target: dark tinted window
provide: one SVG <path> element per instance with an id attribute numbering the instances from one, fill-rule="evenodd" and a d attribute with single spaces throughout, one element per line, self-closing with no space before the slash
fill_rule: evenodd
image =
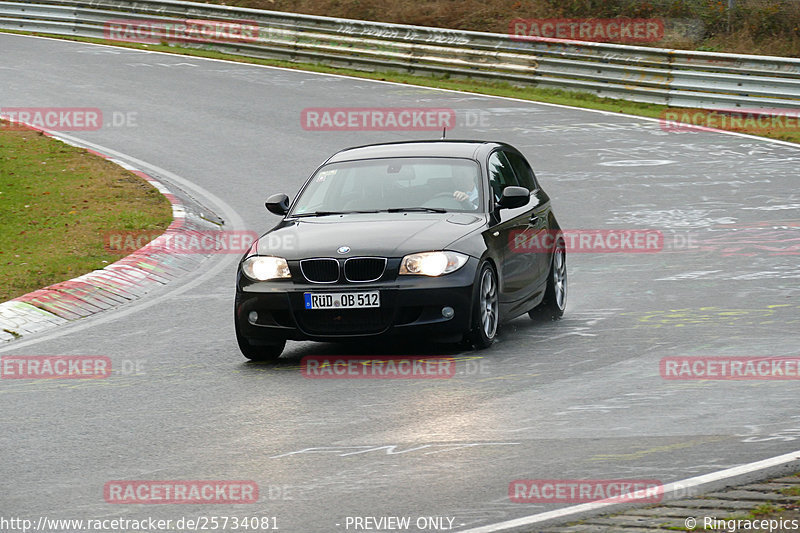
<path id="1" fill-rule="evenodd" d="M 508 159 L 519 181 L 520 186 L 527 188 L 530 192 L 538 188 L 535 180 L 535 176 L 530 166 L 523 157 L 513 152 L 504 152 Z"/>
<path id="2" fill-rule="evenodd" d="M 491 188 L 496 202 L 501 198 L 503 189 L 507 186 L 514 186 L 519 185 L 511 165 L 508 160 L 502 152 L 496 150 L 489 158 L 488 163 L 489 179 Z"/>
<path id="3" fill-rule="evenodd" d="M 292 215 L 310 214 L 319 211 L 337 211 L 379 210 L 424 207 L 444 209 L 451 211 L 475 211 L 480 210 L 482 194 L 480 187 L 480 168 L 474 160 L 454 158 L 384 158 L 333 163 L 323 166 L 309 181 L 296 202 Z M 455 191 L 462 191 L 469 201 L 455 199 Z"/>

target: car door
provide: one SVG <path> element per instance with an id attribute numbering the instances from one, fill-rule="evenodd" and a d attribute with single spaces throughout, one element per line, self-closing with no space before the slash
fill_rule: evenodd
<path id="1" fill-rule="evenodd" d="M 516 304 L 525 300 L 533 293 L 537 276 L 536 267 L 536 259 L 527 253 L 518 253 L 510 246 L 516 235 L 527 230 L 530 223 L 531 211 L 530 204 L 519 208 L 497 210 L 496 207 L 502 195 L 503 189 L 508 186 L 522 186 L 518 180 L 512 166 L 503 150 L 499 149 L 489 154 L 487 164 L 491 198 L 490 203 L 495 210 L 495 215 L 498 222 L 492 229 L 492 233 L 503 245 L 502 259 L 499 268 L 500 279 L 501 303 L 505 304 L 511 312 Z"/>
<path id="2" fill-rule="evenodd" d="M 549 198 L 539 186 L 534 173 L 530 165 L 522 155 L 514 151 L 508 150 L 503 152 L 509 161 L 521 186 L 527 188 L 531 193 L 531 201 L 527 206 L 529 210 L 528 226 L 525 231 L 528 243 L 532 242 L 530 237 L 534 237 L 533 242 L 540 243 L 541 247 L 522 246 L 517 252 L 527 252 L 535 277 L 533 281 L 534 285 L 540 285 L 545 283 L 550 270 L 551 252 L 547 247 L 554 242 L 555 234 L 550 227 L 551 207 Z M 512 252 L 515 244 L 511 242 Z"/>

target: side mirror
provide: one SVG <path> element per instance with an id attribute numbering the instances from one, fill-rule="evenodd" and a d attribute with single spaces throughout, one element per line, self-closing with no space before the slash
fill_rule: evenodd
<path id="1" fill-rule="evenodd" d="M 527 188 L 516 186 L 508 186 L 503 189 L 501 200 L 498 202 L 498 206 L 503 209 L 512 209 L 521 207 L 526 205 L 529 201 L 530 193 Z"/>
<path id="2" fill-rule="evenodd" d="M 290 201 L 288 196 L 284 194 L 275 194 L 268 198 L 265 203 L 267 210 L 274 214 L 283 216 L 287 214 L 290 206 Z"/>

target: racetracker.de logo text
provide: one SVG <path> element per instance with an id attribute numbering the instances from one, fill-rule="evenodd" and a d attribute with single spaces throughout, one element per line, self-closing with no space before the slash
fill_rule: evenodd
<path id="1" fill-rule="evenodd" d="M 800 357 L 785 356 L 779 357 L 740 356 L 734 357 L 704 357 L 665 357 L 660 362 L 660 371 L 662 379 L 673 380 L 800 380 Z"/>
<path id="2" fill-rule="evenodd" d="M 455 359 L 451 357 L 425 356 L 412 357 L 406 356 L 305 356 L 301 361 L 301 372 L 304 377 L 311 379 L 448 379 L 454 376 L 456 369 Z"/>
<path id="3" fill-rule="evenodd" d="M 144 247 L 149 252 L 160 252 L 170 254 L 242 254 L 249 250 L 258 237 L 256 232 L 244 230 L 206 230 L 202 231 L 170 232 L 165 233 L 142 231 L 119 231 L 106 233 L 103 238 L 105 250 L 111 253 L 124 253 L 129 254 Z"/>
<path id="4" fill-rule="evenodd" d="M 216 42 L 237 42 L 246 43 L 258 41 L 259 33 L 259 26 L 257 22 L 248 20 L 228 21 L 199 20 L 189 19 L 181 20 L 143 19 L 137 20 L 113 19 L 105 22 L 104 29 L 104 37 L 109 40 L 140 43 L 157 44 L 164 42 L 199 42 L 203 43 Z"/>
<path id="5" fill-rule="evenodd" d="M 107 378 L 111 372 L 111 359 L 106 356 L 4 356 L 0 359 L 2 371 L 2 379 L 88 379 Z"/>
<path id="6" fill-rule="evenodd" d="M 451 130 L 456 124 L 456 114 L 454 109 L 444 108 L 306 108 L 301 111 L 301 127 L 308 131 L 441 131 L 445 129 Z"/>
<path id="7" fill-rule="evenodd" d="M 187 481 L 179 480 L 116 480 L 105 483 L 104 488 L 104 498 L 107 503 L 118 504 L 245 504 L 257 503 L 259 497 L 259 487 L 255 481 L 191 480 Z"/>
<path id="8" fill-rule="evenodd" d="M 575 40 L 595 42 L 616 42 L 627 43 L 656 42 L 664 38 L 665 26 L 663 20 L 658 18 L 644 19 L 613 18 L 609 19 L 564 18 L 551 18 L 547 19 L 513 19 L 509 25 L 509 33 L 514 41 L 533 40 L 537 38 L 549 38 Z"/>
<path id="9" fill-rule="evenodd" d="M 0 124 L 0 129 L 7 130 L 24 130 L 32 127 L 45 130 L 70 132 L 75 131 L 95 131 L 101 129 L 103 125 L 103 115 L 101 110 L 97 108 L 38 107 L 1 107 L 0 112 L 0 118 L 7 120 L 6 124 Z"/>
<path id="10" fill-rule="evenodd" d="M 559 241 L 564 242 L 565 250 L 569 253 L 654 253 L 662 251 L 664 247 L 664 237 L 662 232 L 658 230 L 615 229 L 607 230 L 592 229 L 560 230 L 539 230 L 531 228 L 523 230 L 512 230 L 508 235 L 510 250 L 514 253 L 551 253 Z"/>
<path id="11" fill-rule="evenodd" d="M 514 480 L 509 485 L 509 498 L 516 503 L 584 503 L 601 500 L 612 502 L 636 501 L 646 503 L 659 503 L 663 496 L 663 486 L 658 480 L 586 480 L 544 479 L 542 480 Z"/>

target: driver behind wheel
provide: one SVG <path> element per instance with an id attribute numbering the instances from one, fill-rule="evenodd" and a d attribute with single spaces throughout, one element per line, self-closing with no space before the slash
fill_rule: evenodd
<path id="1" fill-rule="evenodd" d="M 466 166 L 453 165 L 453 179 L 456 189 L 452 195 L 455 199 L 463 203 L 468 203 L 474 209 L 478 207 L 479 196 L 477 186 L 477 182 L 474 169 Z"/>

